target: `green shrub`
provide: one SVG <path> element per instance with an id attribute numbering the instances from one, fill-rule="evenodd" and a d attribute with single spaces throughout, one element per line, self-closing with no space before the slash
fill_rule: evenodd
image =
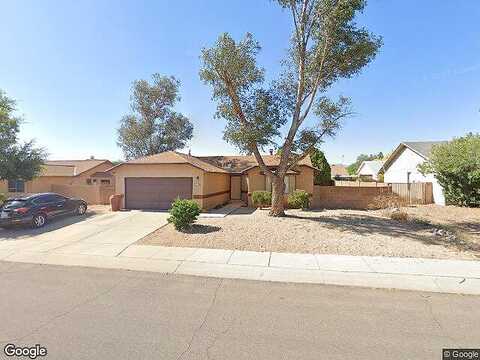
<path id="1" fill-rule="evenodd" d="M 252 201 L 254 206 L 262 208 L 262 207 L 266 207 L 271 206 L 272 199 L 272 195 L 271 192 L 265 191 L 254 191 L 252 195 Z"/>
<path id="2" fill-rule="evenodd" d="M 450 142 L 434 146 L 431 153 L 429 161 L 418 167 L 423 174 L 433 173 L 435 177 L 443 188 L 446 201 L 449 204 L 463 206 L 480 207 L 480 134 L 474 134 L 470 133 L 463 137 L 457 138 Z"/>
<path id="3" fill-rule="evenodd" d="M 302 190 L 296 190 L 288 195 L 288 206 L 289 208 L 298 209 L 308 209 L 310 205 L 310 199 L 309 195 L 306 191 Z"/>
<path id="4" fill-rule="evenodd" d="M 331 167 L 326 158 L 323 152 L 315 148 L 315 151 L 310 155 L 311 161 L 313 165 L 316 169 L 314 171 L 314 185 L 328 186 L 332 186 L 331 171 Z"/>
<path id="5" fill-rule="evenodd" d="M 0 193 L 0 205 L 1 207 L 7 198 L 5 194 Z"/>
<path id="6" fill-rule="evenodd" d="M 173 203 L 171 208 L 169 211 L 170 215 L 171 216 L 167 219 L 169 223 L 173 223 L 175 228 L 180 231 L 184 230 L 188 227 L 195 222 L 201 211 L 199 205 L 195 201 L 191 200 L 184 200 L 177 198 Z"/>

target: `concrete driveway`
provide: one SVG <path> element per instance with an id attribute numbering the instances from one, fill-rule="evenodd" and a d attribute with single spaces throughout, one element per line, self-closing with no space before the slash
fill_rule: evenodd
<path id="1" fill-rule="evenodd" d="M 0 253 L 4 259 L 11 255 L 25 252 L 82 255 L 116 256 L 130 245 L 166 223 L 169 214 L 162 212 L 127 211 L 129 212 L 115 212 L 99 213 L 91 212 L 82 217 L 75 216 L 54 220 L 41 229 L 18 228 L 6 230 L 0 228 Z"/>

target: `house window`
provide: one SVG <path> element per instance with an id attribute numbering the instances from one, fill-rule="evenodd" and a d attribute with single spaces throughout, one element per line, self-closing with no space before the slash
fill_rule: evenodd
<path id="1" fill-rule="evenodd" d="M 19 193 L 23 193 L 25 190 L 25 185 L 23 180 L 8 180 L 8 192 Z"/>
<path id="2" fill-rule="evenodd" d="M 110 184 L 110 180 L 108 179 L 102 179 L 101 182 L 101 184 L 108 185 Z"/>
<path id="3" fill-rule="evenodd" d="M 284 177 L 284 182 L 285 186 L 284 191 L 287 195 L 288 194 L 294 191 L 296 186 L 295 181 L 295 175 L 288 175 Z"/>
<path id="4" fill-rule="evenodd" d="M 296 186 L 295 181 L 295 175 L 286 175 L 284 178 L 284 185 L 285 185 L 284 189 L 284 193 L 287 194 L 294 191 Z M 267 176 L 265 176 L 265 190 L 271 192 L 272 190 L 272 184 L 270 178 Z"/>
<path id="5" fill-rule="evenodd" d="M 92 185 L 92 179 L 91 178 L 87 178 L 86 181 L 87 185 Z"/>

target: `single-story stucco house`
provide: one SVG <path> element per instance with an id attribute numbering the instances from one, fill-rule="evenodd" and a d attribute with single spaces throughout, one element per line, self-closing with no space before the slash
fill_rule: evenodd
<path id="1" fill-rule="evenodd" d="M 10 195 L 17 193 L 35 193 L 48 192 L 52 191 L 52 186 L 57 185 L 87 185 L 99 183 L 106 184 L 114 183 L 111 174 L 104 172 L 114 165 L 108 160 L 92 159 L 85 160 L 60 160 L 46 161 L 42 167 L 42 171 L 38 177 L 30 181 L 24 181 L 16 179 L 12 179 L 7 181 L 0 181 L 0 193 L 6 193 Z"/>
<path id="2" fill-rule="evenodd" d="M 359 167 L 356 174 L 360 179 L 365 180 L 373 180 L 378 181 L 380 177 L 380 173 L 382 169 L 384 162 L 385 161 L 379 160 L 373 160 L 369 161 L 363 161 Z"/>
<path id="3" fill-rule="evenodd" d="M 168 209 L 175 198 L 195 199 L 202 209 L 209 209 L 226 203 L 231 200 L 241 200 L 252 206 L 251 196 L 252 192 L 258 190 L 271 190 L 271 185 L 269 179 L 260 169 L 253 155 L 249 156 L 194 156 L 174 151 L 170 151 L 144 157 L 126 162 L 113 167 L 107 171 L 114 176 L 116 193 L 123 195 L 121 207 L 128 209 Z M 308 156 L 292 170 L 288 172 L 285 181 L 285 188 L 286 194 L 300 188 L 313 195 L 313 176 L 314 169 Z M 272 169 L 279 165 L 279 157 L 275 155 L 263 155 L 264 163 Z"/>
<path id="4" fill-rule="evenodd" d="M 429 141 L 425 142 L 401 142 L 385 162 L 382 169 L 384 173 L 384 183 L 404 183 L 427 182 L 432 182 L 434 204 L 445 205 L 445 198 L 442 188 L 433 174 L 422 175 L 418 169 L 418 166 L 428 160 L 433 146 L 445 143 L 448 141 Z"/>

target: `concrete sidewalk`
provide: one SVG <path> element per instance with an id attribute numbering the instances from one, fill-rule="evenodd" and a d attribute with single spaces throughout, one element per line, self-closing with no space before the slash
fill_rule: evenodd
<path id="1" fill-rule="evenodd" d="M 40 252 L 30 251 L 15 251 L 11 249 L 0 250 L 0 260 L 42 264 L 122 269 L 224 278 L 301 283 L 326 284 L 412 290 L 435 292 L 480 295 L 480 261 L 437 260 L 429 259 L 351 256 L 242 251 L 215 249 L 170 247 L 141 245 L 131 245 L 115 256 L 88 253 L 67 254 L 60 251 Z"/>

